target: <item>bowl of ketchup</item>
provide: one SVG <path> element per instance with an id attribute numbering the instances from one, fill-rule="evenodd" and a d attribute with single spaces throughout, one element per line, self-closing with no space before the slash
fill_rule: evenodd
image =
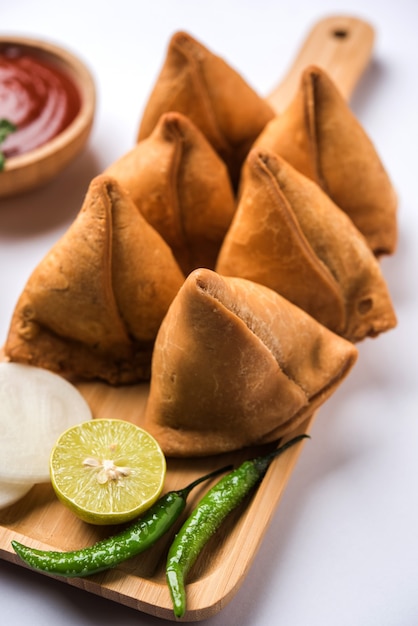
<path id="1" fill-rule="evenodd" d="M 83 149 L 89 137 L 94 119 L 96 96 L 94 80 L 87 66 L 72 53 L 52 43 L 19 37 L 0 37 L 0 198 L 24 193 L 47 183 L 69 164 Z"/>

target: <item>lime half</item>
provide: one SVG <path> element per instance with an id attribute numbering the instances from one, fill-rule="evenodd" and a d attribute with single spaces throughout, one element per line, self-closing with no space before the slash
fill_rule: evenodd
<path id="1" fill-rule="evenodd" d="M 127 421 L 115 419 L 96 419 L 71 427 L 60 436 L 52 451 L 50 459 L 50 473 L 52 485 L 59 500 L 83 520 L 90 523 L 103 525 L 127 522 L 147 510 L 157 499 L 162 492 L 166 471 L 166 460 L 158 442 L 146 431 Z"/>

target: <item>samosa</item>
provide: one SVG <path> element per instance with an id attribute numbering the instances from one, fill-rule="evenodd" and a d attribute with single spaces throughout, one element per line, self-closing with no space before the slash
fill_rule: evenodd
<path id="1" fill-rule="evenodd" d="M 274 117 L 274 111 L 266 101 L 260 97 L 239 73 L 220 57 L 212 52 L 186 32 L 177 32 L 171 37 L 165 60 L 144 110 L 137 137 L 138 142 L 150 135 L 162 114 L 171 111 L 178 111 L 190 118 L 206 137 L 227 165 L 235 189 L 238 183 L 241 166 L 252 144 L 269 120 Z"/>
<path id="2" fill-rule="evenodd" d="M 388 289 L 378 262 L 363 236 L 350 219 L 323 191 L 316 183 L 299 172 L 283 159 L 271 152 L 254 148 L 249 155 L 243 180 L 242 193 L 233 221 L 222 246 L 216 267 L 219 274 L 242 277 L 266 285 L 306 311 L 331 330 L 351 341 L 355 342 L 391 329 L 396 325 L 396 318 Z"/>
<path id="3" fill-rule="evenodd" d="M 52 370 L 70 379 L 100 379 L 115 385 L 149 379 L 153 345 L 161 322 L 184 280 L 184 276 L 177 264 L 168 245 L 146 221 L 132 201 L 114 179 L 100 174 L 91 182 L 80 212 L 68 230 L 33 271 L 15 307 L 5 347 L 5 354 L 10 360 L 27 363 Z"/>
<path id="4" fill-rule="evenodd" d="M 158 333 L 153 357 L 150 393 L 146 409 L 144 425 L 158 440 L 167 456 L 185 457 L 218 454 L 272 441 L 294 430 L 328 398 L 347 375 L 357 359 L 357 350 L 354 345 L 331 332 L 303 311 L 269 288 L 241 278 L 225 278 L 210 270 L 200 269 L 191 273 L 173 301 Z"/>
<path id="5" fill-rule="evenodd" d="M 300 86 L 292 102 L 284 112 L 269 122 L 255 142 L 253 147 L 270 150 L 284 158 L 298 170 L 316 182 L 349 217 L 366 238 L 370 247 L 377 256 L 394 252 L 397 241 L 397 197 L 391 182 L 374 145 L 325 70 L 310 65 L 302 74 Z"/>
<path id="6" fill-rule="evenodd" d="M 170 246 L 177 261 L 185 274 L 199 267 L 213 268 L 222 242 L 231 222 L 236 206 L 234 194 L 226 166 L 198 128 L 186 117 L 179 113 L 167 113 L 162 115 L 151 135 L 139 143 L 106 169 L 105 173 L 114 177 L 129 194 L 144 216 Z"/>

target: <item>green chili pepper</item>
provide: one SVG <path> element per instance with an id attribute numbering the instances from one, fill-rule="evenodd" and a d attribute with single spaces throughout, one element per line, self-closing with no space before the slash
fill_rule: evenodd
<path id="1" fill-rule="evenodd" d="M 169 550 L 166 567 L 166 576 L 172 600 L 175 617 L 180 618 L 184 616 L 186 609 L 186 601 L 185 580 L 189 571 L 203 548 L 210 538 L 217 530 L 229 513 L 236 508 L 263 477 L 273 459 L 308 435 L 301 435 L 292 439 L 279 448 L 268 454 L 245 462 L 225 476 L 213 487 L 206 494 L 201 500 L 178 532 Z"/>
<path id="2" fill-rule="evenodd" d="M 216 470 L 197 479 L 183 489 L 169 492 L 163 496 L 142 516 L 119 533 L 103 540 L 87 548 L 68 552 L 39 550 L 28 547 L 15 540 L 11 542 L 14 550 L 28 565 L 37 570 L 66 577 L 78 577 L 87 576 L 114 567 L 127 559 L 143 552 L 156 543 L 173 525 L 185 509 L 187 498 L 192 489 L 202 482 L 230 469 L 230 465 Z"/>

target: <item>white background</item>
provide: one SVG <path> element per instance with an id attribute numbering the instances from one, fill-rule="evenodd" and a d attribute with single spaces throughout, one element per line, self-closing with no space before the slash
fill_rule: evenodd
<path id="1" fill-rule="evenodd" d="M 98 94 L 97 115 L 89 146 L 82 156 L 48 187 L 16 199 L 0 201 L 0 343 L 5 338 L 14 305 L 32 269 L 76 217 L 90 179 L 133 145 L 141 113 L 164 57 L 170 35 L 179 29 L 188 31 L 235 67 L 260 94 L 267 94 L 284 75 L 309 28 L 320 18 L 333 14 L 349 14 L 364 18 L 375 27 L 377 35 L 373 59 L 352 100 L 352 107 L 373 140 L 399 193 L 399 246 L 395 255 L 381 264 L 398 314 L 398 329 L 360 345 L 360 358 L 349 378 L 321 410 L 299 462 L 257 556 L 238 594 L 217 616 L 205 622 L 211 626 L 266 626 L 275 623 L 285 626 L 415 626 L 418 622 L 418 380 L 417 376 L 418 150 L 418 5 L 417 0 L 329 2 L 325 0 L 249 0 L 198 2 L 179 0 L 136 1 L 68 0 L 0 0 L 0 32 L 50 39 L 75 51 L 88 63 L 96 79 Z M 155 626 L 164 622 L 0 560 L 1 624 L 20 625 L 82 625 Z"/>

